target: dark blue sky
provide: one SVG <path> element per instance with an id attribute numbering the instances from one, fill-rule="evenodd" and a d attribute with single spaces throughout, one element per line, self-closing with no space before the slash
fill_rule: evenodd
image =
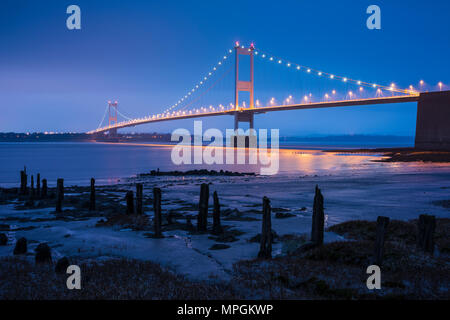
<path id="1" fill-rule="evenodd" d="M 85 131 L 96 128 L 104 112 L 107 99 L 118 99 L 121 112 L 131 116 L 141 116 L 160 112 L 178 100 L 212 68 L 237 39 L 246 44 L 254 42 L 256 46 L 291 61 L 343 76 L 386 85 L 394 82 L 400 87 L 416 86 L 421 78 L 427 82 L 429 90 L 435 90 L 437 82 L 450 83 L 450 18 L 450 2 L 445 0 L 413 1 L 318 0 L 312 1 L 104 1 L 93 0 L 54 1 L 1 0 L 0 5 L 0 90 L 1 104 L 0 131 Z M 383 134 L 414 135 L 416 110 L 415 104 L 366 107 L 282 112 L 257 116 L 256 126 L 260 128 L 280 128 L 280 135 L 345 134 Z M 82 30 L 71 31 L 66 28 L 66 7 L 71 4 L 80 5 L 82 13 Z M 367 30 L 365 9 L 372 4 L 380 5 L 382 13 L 382 30 Z M 192 120 L 143 126 L 135 130 L 168 132 L 179 127 L 192 128 Z M 275 88 L 293 86 L 280 76 L 274 79 L 267 75 L 255 84 L 256 96 L 266 94 L 257 90 L 268 87 L 262 81 L 276 81 Z M 204 127 L 233 128 L 232 116 L 204 119 Z M 290 92 L 274 91 L 280 101 Z M 308 86 L 308 80 L 301 79 L 302 86 Z"/>

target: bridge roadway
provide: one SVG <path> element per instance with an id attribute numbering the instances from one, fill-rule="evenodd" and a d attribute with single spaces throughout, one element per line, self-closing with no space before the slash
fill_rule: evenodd
<path id="1" fill-rule="evenodd" d="M 238 112 L 252 113 L 257 114 L 277 111 L 294 110 L 325 108 L 338 107 L 359 106 L 383 104 L 398 103 L 415 102 L 419 101 L 420 94 L 410 94 L 412 95 L 385 97 L 364 99 L 359 99 L 336 101 L 316 102 L 299 104 L 275 106 L 248 108 L 241 108 L 238 110 L 233 109 L 220 111 L 208 111 L 197 113 L 178 115 L 171 115 L 166 117 L 152 118 L 144 118 L 132 120 L 130 121 L 120 122 L 113 126 L 108 126 L 87 132 L 89 134 L 102 133 L 114 129 L 118 129 L 128 127 L 132 127 L 148 123 L 186 119 L 204 117 L 227 115 L 234 115 Z"/>

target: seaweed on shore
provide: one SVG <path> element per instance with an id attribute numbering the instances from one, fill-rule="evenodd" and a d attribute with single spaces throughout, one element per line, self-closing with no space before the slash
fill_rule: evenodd
<path id="1" fill-rule="evenodd" d="M 252 172 L 245 173 L 235 172 L 220 170 L 221 171 L 202 169 L 197 170 L 179 171 L 165 171 L 167 172 L 156 170 L 151 170 L 150 173 L 142 173 L 138 175 L 138 177 L 155 176 L 255 176 L 256 174 Z"/>

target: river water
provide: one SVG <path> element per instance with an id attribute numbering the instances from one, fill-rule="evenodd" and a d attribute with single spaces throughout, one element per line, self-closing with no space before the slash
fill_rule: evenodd
<path id="1" fill-rule="evenodd" d="M 28 173 L 34 175 L 39 172 L 42 178 L 47 178 L 49 185 L 54 186 L 57 178 L 64 178 L 66 185 L 87 185 L 91 177 L 95 177 L 98 184 L 114 184 L 120 179 L 159 169 L 165 171 L 173 170 L 204 169 L 226 170 L 244 172 L 260 172 L 261 165 L 238 165 L 234 164 L 210 165 L 203 164 L 193 165 L 175 165 L 170 158 L 173 146 L 160 144 L 120 143 L 34 143 L 0 143 L 0 186 L 5 187 L 17 186 L 19 182 L 19 172 L 26 165 Z M 328 174 L 348 176 L 355 172 L 372 174 L 378 172 L 389 173 L 400 172 L 413 173 L 417 171 L 439 171 L 450 172 L 449 165 L 410 163 L 380 163 L 371 161 L 380 158 L 380 155 L 364 154 L 329 153 L 318 150 L 321 146 L 314 145 L 298 146 L 291 144 L 282 144 L 279 155 L 279 166 L 278 175 L 324 175 Z"/>

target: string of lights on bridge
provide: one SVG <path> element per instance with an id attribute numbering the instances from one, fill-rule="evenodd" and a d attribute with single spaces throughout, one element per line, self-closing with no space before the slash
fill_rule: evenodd
<path id="1" fill-rule="evenodd" d="M 219 68 L 221 66 L 224 64 L 233 52 L 234 51 L 230 48 L 227 52 L 217 64 L 191 89 L 174 104 L 170 107 L 163 111 L 163 114 L 167 114 L 171 111 L 179 106 L 186 100 L 194 93 L 198 90 L 201 89 Z"/>
<path id="2" fill-rule="evenodd" d="M 113 128 L 127 126 L 144 122 L 149 122 L 153 120 L 184 118 L 185 116 L 209 113 L 207 114 L 232 112 L 241 109 L 246 108 L 245 101 L 241 107 L 236 108 L 232 102 L 227 105 L 220 104 L 216 106 L 194 108 L 190 110 L 183 110 L 186 106 L 181 110 L 176 111 L 175 109 L 182 106 L 194 93 L 205 87 L 205 83 L 207 83 L 218 70 L 230 57 L 233 53 L 233 49 L 229 49 L 226 54 L 219 61 L 198 83 L 174 104 L 162 112 L 154 115 L 150 115 L 142 118 L 132 119 L 119 112 L 118 113 L 128 121 L 119 122 L 114 125 L 100 128 L 89 133 L 101 132 Z M 415 89 L 412 85 L 407 89 L 403 89 L 397 88 L 395 84 L 388 86 L 357 80 L 347 77 L 326 72 L 313 68 L 294 63 L 288 60 L 277 57 L 261 50 L 255 48 L 252 43 L 248 50 L 254 50 L 255 56 L 288 68 L 298 71 L 303 71 L 309 74 L 330 79 L 331 80 L 336 80 L 357 85 L 362 92 L 364 87 L 370 87 L 376 89 L 376 96 L 381 98 L 383 90 L 404 95 L 418 95 L 420 91 Z M 331 98 L 337 94 L 336 90 L 332 90 L 331 95 L 327 93 L 323 96 L 325 102 L 337 101 Z M 301 105 L 312 103 L 312 93 L 303 97 Z M 283 102 L 282 106 L 292 104 L 294 99 L 290 94 Z M 356 98 L 356 94 L 349 90 L 348 95 L 350 99 Z M 273 96 L 267 105 L 274 106 L 276 101 Z M 255 107 L 261 107 L 260 101 L 255 98 Z M 443 88 L 443 83 L 439 81 L 438 86 L 441 91 Z M 426 84 L 422 79 L 419 84 L 421 88 Z M 244 47 L 236 43 L 237 46 Z"/>
<path id="3" fill-rule="evenodd" d="M 380 93 L 382 89 L 394 92 L 405 94 L 417 94 L 417 93 L 412 86 L 406 90 L 397 88 L 393 82 L 390 86 L 385 86 L 373 83 L 357 80 L 351 78 L 330 73 L 326 72 L 289 61 L 273 55 L 271 55 L 264 51 L 255 49 L 254 56 L 258 56 L 262 59 L 265 59 L 269 61 L 272 61 L 278 64 L 297 71 L 303 71 L 307 73 L 307 74 L 316 75 L 319 77 L 326 77 L 332 80 L 340 80 L 345 83 L 351 83 L 360 86 L 360 88 L 365 87 L 369 87 L 381 90 L 377 92 Z"/>

